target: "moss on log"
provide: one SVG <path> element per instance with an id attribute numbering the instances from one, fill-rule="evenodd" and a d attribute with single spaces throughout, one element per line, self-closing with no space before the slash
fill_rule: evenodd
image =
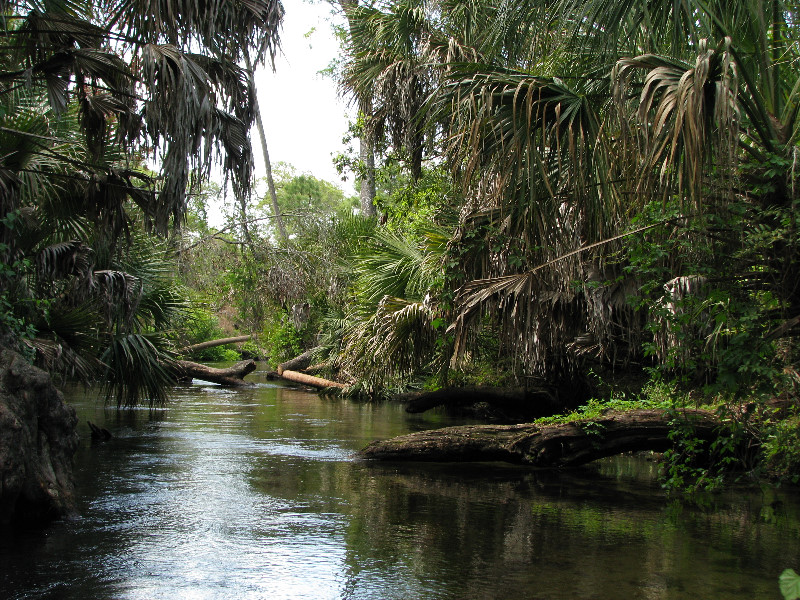
<path id="1" fill-rule="evenodd" d="M 662 410 L 638 410 L 618 413 L 609 413 L 596 418 L 551 425 L 538 425 L 534 424 L 461 426 L 420 432 L 372 443 L 359 452 L 360 457 L 368 459 L 403 461 L 501 461 L 543 468 L 554 468 L 580 465 L 605 457 L 631 451 L 664 451 L 673 445 L 668 435 L 679 426 L 689 426 L 697 438 L 708 441 L 719 435 L 720 421 L 712 412 L 697 410 L 687 410 L 676 413 L 666 413 Z"/>

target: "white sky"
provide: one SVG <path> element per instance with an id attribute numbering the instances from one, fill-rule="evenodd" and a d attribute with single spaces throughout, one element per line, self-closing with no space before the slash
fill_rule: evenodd
<path id="1" fill-rule="evenodd" d="M 328 1 L 283 0 L 285 15 L 281 36 L 282 54 L 276 57 L 275 73 L 268 69 L 259 69 L 256 74 L 258 98 L 263 118 L 270 159 L 273 165 L 281 161 L 293 165 L 299 173 L 307 173 L 339 185 L 348 195 L 353 193 L 352 177 L 347 183 L 342 182 L 332 163 L 332 155 L 343 150 L 342 139 L 348 128 L 348 102 L 338 97 L 335 81 L 318 73 L 329 66 L 330 62 L 340 54 L 339 44 L 332 32 L 332 9 Z M 263 157 L 257 130 L 253 128 L 251 137 L 256 163 L 256 179 L 265 176 Z"/>

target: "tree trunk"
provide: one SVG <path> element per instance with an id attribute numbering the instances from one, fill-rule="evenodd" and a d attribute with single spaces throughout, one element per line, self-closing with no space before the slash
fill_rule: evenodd
<path id="1" fill-rule="evenodd" d="M 311 365 L 311 362 L 315 353 L 319 351 L 320 347 L 315 347 L 290 360 L 280 364 L 277 368 L 278 375 L 282 375 L 284 370 L 296 371 L 300 371 Z"/>
<path id="2" fill-rule="evenodd" d="M 359 158 L 361 163 L 360 200 L 360 206 L 362 217 L 375 217 L 377 213 L 374 201 L 376 195 L 375 176 L 375 156 L 373 143 L 370 135 L 365 131 L 359 136 Z M 358 0 L 336 0 L 347 18 L 349 30 L 352 36 L 352 29 L 351 12 L 358 7 Z M 372 111 L 371 99 L 360 98 L 360 109 L 365 118 L 369 118 Z"/>
<path id="3" fill-rule="evenodd" d="M 661 410 L 638 410 L 629 412 L 608 414 L 596 418 L 555 425 L 537 425 L 533 424 L 460 426 L 420 432 L 372 443 L 359 452 L 360 457 L 381 460 L 441 461 L 501 461 L 543 468 L 553 468 L 581 465 L 597 459 L 629 451 L 664 451 L 673 445 L 668 435 L 676 429 L 675 418 L 692 427 L 694 436 L 705 441 L 715 439 L 721 422 L 709 411 L 691 410 L 682 411 L 676 415 L 670 415 Z"/>
<path id="4" fill-rule="evenodd" d="M 290 370 L 283 370 L 280 375 L 284 379 L 320 389 L 329 388 L 335 388 L 342 389 L 346 387 L 344 384 L 294 371 Z"/>
<path id="5" fill-rule="evenodd" d="M 254 102 L 253 107 L 255 120 L 260 139 L 265 166 L 268 189 L 270 197 L 273 215 L 278 228 L 279 234 L 283 242 L 288 242 L 288 235 L 283 221 L 278 202 L 272 172 L 271 165 L 263 122 L 263 116 L 260 110 L 257 95 L 254 95 Z M 244 52 L 245 66 L 248 70 L 252 86 L 255 90 L 254 71 L 248 53 Z"/>
<path id="6" fill-rule="evenodd" d="M 375 174 L 375 163 L 374 148 L 370 137 L 367 133 L 363 133 L 360 142 L 359 156 L 362 164 L 362 169 L 360 187 L 360 200 L 361 214 L 365 217 L 375 217 L 377 213 L 376 207 L 374 201 L 376 195 Z"/>
<path id="7" fill-rule="evenodd" d="M 255 361 L 251 360 L 242 361 L 228 368 L 220 369 L 188 361 L 179 360 L 175 361 L 178 366 L 178 377 L 182 379 L 198 379 L 215 383 L 229 387 L 249 387 L 254 384 L 244 381 L 243 378 L 256 369 Z"/>
<path id="8" fill-rule="evenodd" d="M 184 348 L 179 351 L 183 354 L 190 354 L 197 351 L 213 347 L 248 341 L 254 336 L 250 335 L 246 335 L 244 336 L 240 336 L 213 340 L 191 345 Z"/>

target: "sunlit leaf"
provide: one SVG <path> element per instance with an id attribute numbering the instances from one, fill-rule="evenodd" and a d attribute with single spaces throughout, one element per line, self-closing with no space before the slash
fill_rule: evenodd
<path id="1" fill-rule="evenodd" d="M 800 599 L 800 576 L 792 569 L 785 569 L 779 578 L 780 586 L 780 590 L 785 600 L 795 600 Z"/>

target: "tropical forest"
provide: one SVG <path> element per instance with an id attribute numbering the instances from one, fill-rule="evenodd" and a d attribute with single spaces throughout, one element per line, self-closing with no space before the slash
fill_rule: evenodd
<path id="1" fill-rule="evenodd" d="M 800 48 L 799 6 L 783 0 L 680 1 L 604 0 L 0 0 L 0 496 L 0 596 L 7 598 L 213 598 L 418 599 L 463 598 L 800 599 L 800 387 Z M 290 118 L 259 105 L 259 95 L 322 104 L 287 86 L 265 87 L 261 72 L 280 72 L 292 15 L 311 11 L 319 17 L 336 45 L 320 75 L 349 109 L 340 147 L 327 149 L 337 179 L 296 167 L 273 151 L 275 125 Z M 290 123 L 295 136 L 310 146 L 318 143 L 309 114 Z"/>

